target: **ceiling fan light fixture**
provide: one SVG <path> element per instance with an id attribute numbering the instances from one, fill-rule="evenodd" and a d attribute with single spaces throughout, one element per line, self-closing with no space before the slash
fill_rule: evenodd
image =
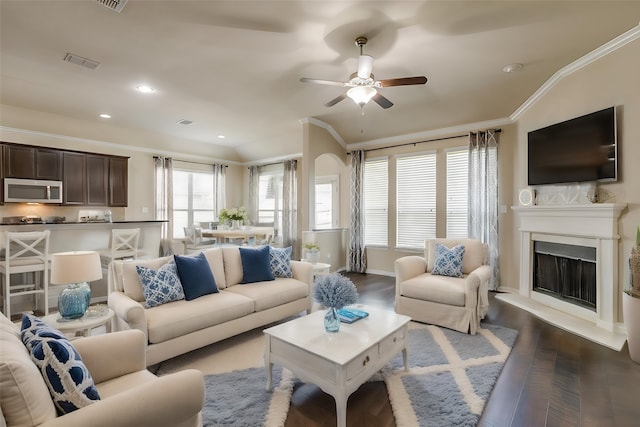
<path id="1" fill-rule="evenodd" d="M 362 107 L 368 103 L 371 99 L 371 98 L 377 94 L 377 90 L 375 88 L 368 86 L 357 86 L 353 87 L 347 91 L 347 96 L 353 100 L 354 102 Z"/>

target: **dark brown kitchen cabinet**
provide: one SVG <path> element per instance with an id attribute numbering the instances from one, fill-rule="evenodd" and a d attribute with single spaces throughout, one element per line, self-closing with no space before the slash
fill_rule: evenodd
<path id="1" fill-rule="evenodd" d="M 68 152 L 63 152 L 63 204 L 68 205 L 86 205 L 87 201 L 87 187 L 86 174 L 87 168 L 86 155 L 82 153 Z"/>
<path id="2" fill-rule="evenodd" d="M 86 201 L 88 206 L 107 206 L 108 185 L 109 173 L 109 158 L 101 155 L 86 155 L 86 165 L 87 169 L 86 173 L 87 193 L 87 197 Z"/>
<path id="3" fill-rule="evenodd" d="M 3 154 L 4 177 L 47 180 L 60 180 L 62 177 L 62 152 L 58 150 L 38 147 L 5 144 L 2 148 Z"/>
<path id="4" fill-rule="evenodd" d="M 128 158 L 124 157 L 109 157 L 109 206 L 118 207 L 124 207 L 128 206 Z"/>

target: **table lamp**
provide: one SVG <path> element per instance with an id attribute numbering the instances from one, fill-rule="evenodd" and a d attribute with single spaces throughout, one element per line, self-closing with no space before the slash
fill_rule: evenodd
<path id="1" fill-rule="evenodd" d="M 55 253 L 51 255 L 51 271 L 50 284 L 64 284 L 69 285 L 63 289 L 58 298 L 58 309 L 61 316 L 61 321 L 68 321 L 80 318 L 85 314 L 89 305 L 91 297 L 91 291 L 87 282 L 98 280 L 102 278 L 102 269 L 100 259 L 98 252 L 92 251 L 77 251 L 73 252 L 67 252 Z"/>

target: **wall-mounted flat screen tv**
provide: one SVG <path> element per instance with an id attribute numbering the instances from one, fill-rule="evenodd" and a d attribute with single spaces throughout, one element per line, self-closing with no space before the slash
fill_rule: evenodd
<path id="1" fill-rule="evenodd" d="M 528 133 L 528 185 L 535 185 L 595 181 L 617 181 L 617 153 L 616 111 L 614 106 L 605 109 L 546 127 Z"/>

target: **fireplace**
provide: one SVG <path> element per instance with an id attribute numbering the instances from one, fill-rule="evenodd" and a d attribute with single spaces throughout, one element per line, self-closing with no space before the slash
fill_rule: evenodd
<path id="1" fill-rule="evenodd" d="M 534 250 L 533 271 L 533 291 L 544 293 L 564 301 L 586 308 L 595 312 L 597 304 L 596 279 L 596 248 L 541 241 L 533 241 Z"/>
<path id="2" fill-rule="evenodd" d="M 621 322 L 618 246 L 618 220 L 626 204 L 603 203 L 599 204 L 528 206 L 513 207 L 520 219 L 519 231 L 521 236 L 519 294 L 505 294 L 504 300 L 536 313 L 549 322 L 590 339 L 619 350 L 626 338 Z"/>

